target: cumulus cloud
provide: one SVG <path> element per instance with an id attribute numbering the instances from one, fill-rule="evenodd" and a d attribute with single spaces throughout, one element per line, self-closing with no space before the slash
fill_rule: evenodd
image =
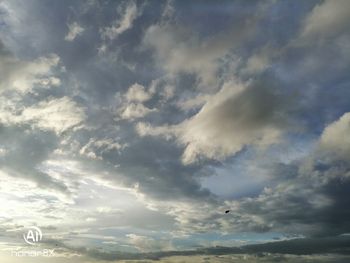
<path id="1" fill-rule="evenodd" d="M 65 35 L 65 40 L 68 41 L 73 41 L 76 37 L 80 35 L 84 32 L 84 28 L 80 26 L 77 22 L 73 22 L 73 23 L 68 24 L 68 32 L 66 36 Z"/>
<path id="2" fill-rule="evenodd" d="M 151 25 L 145 33 L 143 40 L 144 47 L 151 48 L 154 52 L 154 57 L 158 66 L 170 74 L 176 74 L 180 73 L 195 74 L 198 78 L 200 83 L 199 87 L 202 88 L 216 90 L 218 83 L 218 72 L 220 69 L 220 63 L 233 49 L 237 48 L 255 32 L 257 24 L 265 10 L 271 3 L 258 4 L 254 13 L 251 13 L 249 19 L 244 18 L 231 23 L 231 26 L 225 31 L 217 31 L 209 37 L 205 37 L 191 28 L 184 24 L 180 20 L 175 23 L 171 23 L 176 21 L 176 13 L 172 11 L 172 4 L 168 3 L 165 7 L 162 19 L 159 23 Z M 231 62 L 233 65 L 236 61 Z"/>
<path id="3" fill-rule="evenodd" d="M 270 60 L 272 55 L 271 53 L 273 53 L 266 47 L 249 57 L 246 62 L 246 66 L 244 69 L 244 73 L 252 74 L 256 74 L 262 72 L 269 67 Z"/>
<path id="4" fill-rule="evenodd" d="M 54 76 L 52 70 L 57 66 L 59 62 L 59 58 L 56 54 L 52 54 L 48 56 L 39 58 L 31 61 L 20 60 L 16 58 L 8 51 L 6 49 L 0 41 L 0 66 L 2 69 L 0 73 L 1 82 L 0 87 L 1 90 L 8 89 L 13 89 L 23 93 L 32 91 L 35 86 L 43 87 L 60 86 L 60 79 Z"/>
<path id="5" fill-rule="evenodd" d="M 119 114 L 122 119 L 127 119 L 131 120 L 143 117 L 150 113 L 151 112 L 156 110 L 154 109 L 150 109 L 146 107 L 142 104 L 138 103 L 130 103 L 120 109 L 120 114 Z"/>
<path id="6" fill-rule="evenodd" d="M 53 131 L 60 134 L 67 130 L 77 126 L 83 122 L 86 116 L 83 109 L 75 102 L 71 98 L 66 97 L 56 99 L 52 98 L 47 100 L 42 101 L 37 104 L 27 107 L 20 111 L 13 108 L 15 104 L 11 103 L 3 108 L 4 111 L 0 115 L 0 121 L 2 124 L 7 126 L 16 125 L 28 124 L 40 129 L 49 131 Z"/>
<path id="7" fill-rule="evenodd" d="M 350 131 L 350 113 L 346 113 L 336 121 L 327 126 L 323 132 L 320 141 L 320 145 L 321 149 L 325 151 L 329 154 L 334 157 L 335 156 L 344 160 L 348 160 L 350 153 L 350 141 L 349 137 Z"/>
<path id="8" fill-rule="evenodd" d="M 154 90 L 148 90 L 143 86 L 137 83 L 132 84 L 128 90 L 120 99 L 122 100 L 122 104 L 117 111 L 119 117 L 123 119 L 132 120 L 143 117 L 152 112 L 156 112 L 156 109 L 152 109 L 145 106 L 143 103 L 151 99 L 154 93 Z"/>
<path id="9" fill-rule="evenodd" d="M 336 1 L 326 0 L 319 4 L 314 7 L 310 14 L 306 18 L 304 23 L 304 27 L 302 33 L 302 37 L 312 38 L 313 37 L 330 37 L 338 35 L 343 32 L 347 30 L 350 22 L 349 14 L 350 2 L 345 0 L 340 0 Z"/>
<path id="10" fill-rule="evenodd" d="M 24 109 L 19 119 L 21 121 L 32 123 L 37 127 L 41 129 L 48 130 L 52 130 L 59 134 L 82 123 L 85 118 L 85 114 L 83 109 L 75 102 L 71 99 L 67 97 L 62 97 L 62 98 L 43 101 L 36 105 Z"/>
<path id="11" fill-rule="evenodd" d="M 141 136 L 150 135 L 159 135 L 164 134 L 168 136 L 173 134 L 177 139 L 185 148 L 182 159 L 185 164 L 192 163 L 200 158 L 201 156 L 213 159 L 223 159 L 238 152 L 246 145 L 255 145 L 266 146 L 277 142 L 284 128 L 287 123 L 283 120 L 284 110 L 281 106 L 283 100 L 271 87 L 267 87 L 268 83 L 260 83 L 248 86 L 242 84 L 226 83 L 218 93 L 207 97 L 203 106 L 197 114 L 177 125 L 168 127 L 157 127 L 153 128 L 144 124 L 138 124 L 137 130 Z"/>
<path id="12" fill-rule="evenodd" d="M 147 47 L 154 48 L 156 59 L 161 67 L 170 73 L 175 74 L 181 72 L 198 74 L 202 81 L 207 85 L 213 85 L 215 82 L 215 75 L 218 68 L 217 60 L 225 54 L 234 43 L 226 35 L 217 37 L 202 43 L 200 40 L 184 29 L 174 27 L 167 25 L 153 25 L 145 32 L 144 42 Z"/>
<path id="13" fill-rule="evenodd" d="M 137 83 L 136 83 L 129 87 L 129 88 L 126 94 L 125 93 L 125 98 L 128 100 L 126 101 L 142 102 L 149 100 L 152 96 L 152 94 L 151 93 L 146 91 L 145 87 Z"/>

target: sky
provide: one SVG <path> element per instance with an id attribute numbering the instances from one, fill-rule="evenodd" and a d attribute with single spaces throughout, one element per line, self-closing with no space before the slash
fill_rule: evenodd
<path id="1" fill-rule="evenodd" d="M 26 262 L 89 262 L 116 262 L 120 260 L 145 260 L 168 258 L 163 262 L 269 262 L 305 262 L 305 257 L 312 262 L 349 262 L 350 232 L 350 0 L 187 1 L 176 0 L 160 1 L 97 1 L 0 0 L 0 262 L 16 263 L 24 260 L 13 255 L 15 251 L 55 249 L 55 257 L 25 258 Z M 24 243 L 23 234 L 34 225 L 43 232 L 43 239 L 33 246 Z M 315 249 L 321 244 L 330 249 L 330 255 L 319 255 L 324 251 Z M 275 253 L 259 259 L 256 253 Z"/>

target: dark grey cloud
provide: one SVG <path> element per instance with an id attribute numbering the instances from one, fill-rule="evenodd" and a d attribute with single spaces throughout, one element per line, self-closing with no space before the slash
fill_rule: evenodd
<path id="1" fill-rule="evenodd" d="M 25 178 L 33 181 L 37 183 L 39 187 L 51 188 L 60 191 L 67 191 L 67 187 L 63 183 L 56 180 L 38 169 L 39 165 L 48 158 L 48 156 L 57 146 L 57 138 L 53 133 L 36 130 L 32 130 L 29 126 L 23 125 L 25 127 L 12 126 L 8 127 L 4 126 L 0 126 L 1 144 L 5 152 L 0 158 L 0 162 L 2 169 L 12 176 Z"/>
<path id="2" fill-rule="evenodd" d="M 240 213 L 246 213 L 250 215 L 254 215 L 262 218 L 264 223 L 256 224 L 251 224 L 254 231 L 266 231 L 274 229 L 286 233 L 297 233 L 309 236 L 334 236 L 349 232 L 349 214 L 346 208 L 349 204 L 346 197 L 348 191 L 350 186 L 348 176 L 348 172 L 349 167 L 347 162 L 339 159 L 331 161 L 317 158 L 299 164 L 297 170 L 294 163 L 289 167 L 284 165 L 282 170 L 280 165 L 275 166 L 276 172 L 272 167 L 272 173 L 277 173 L 274 176 L 282 177 L 281 181 L 274 187 L 267 189 L 257 198 L 249 198 L 240 202 Z"/>

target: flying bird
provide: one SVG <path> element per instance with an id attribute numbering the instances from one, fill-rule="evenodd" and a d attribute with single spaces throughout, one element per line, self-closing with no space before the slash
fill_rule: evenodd
<path id="1" fill-rule="evenodd" d="M 226 209 L 225 214 L 227 214 L 231 211 L 229 210 L 227 210 Z"/>

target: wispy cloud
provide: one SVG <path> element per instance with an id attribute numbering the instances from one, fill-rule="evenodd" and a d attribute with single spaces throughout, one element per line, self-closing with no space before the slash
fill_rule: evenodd
<path id="1" fill-rule="evenodd" d="M 80 26 L 77 22 L 72 22 L 74 23 L 68 24 L 68 32 L 66 36 L 65 35 L 65 40 L 68 41 L 73 41 L 76 37 L 80 35 L 84 32 L 84 28 Z"/>

